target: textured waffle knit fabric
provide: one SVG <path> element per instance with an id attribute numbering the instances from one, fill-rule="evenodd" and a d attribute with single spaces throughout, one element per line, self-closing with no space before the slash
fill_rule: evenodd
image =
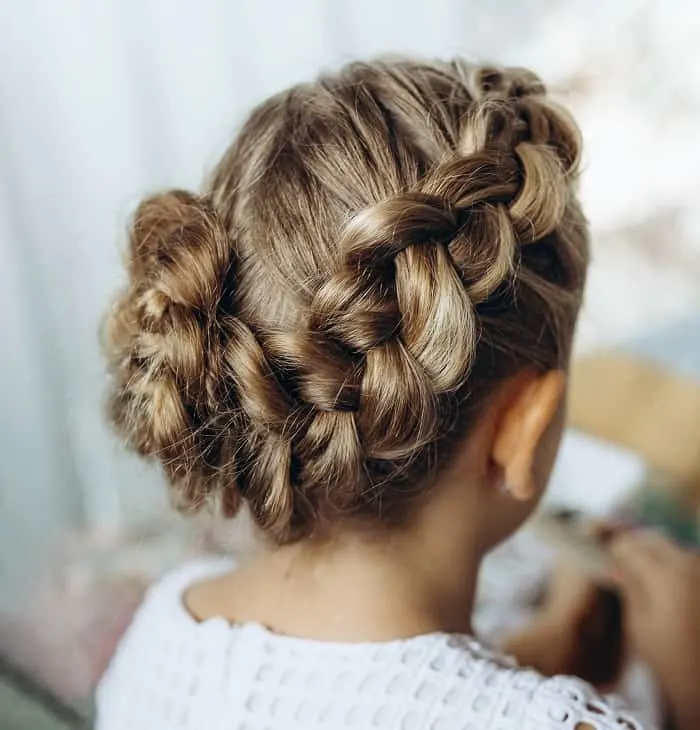
<path id="1" fill-rule="evenodd" d="M 152 588 L 121 643 L 97 692 L 97 730 L 440 730 L 574 730 L 584 723 L 597 730 L 640 730 L 643 726 L 608 697 L 601 697 L 583 681 L 564 677 L 546 678 L 533 671 L 520 668 L 508 657 L 488 649 L 470 636 L 435 633 L 392 642 L 350 644 L 315 641 L 278 635 L 257 624 L 232 625 L 218 617 L 198 624 L 184 608 L 182 593 L 194 582 L 232 568 L 226 561 L 203 561 L 176 570 Z"/>

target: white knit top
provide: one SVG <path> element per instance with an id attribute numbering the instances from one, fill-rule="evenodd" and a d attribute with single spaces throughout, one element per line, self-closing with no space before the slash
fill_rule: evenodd
<path id="1" fill-rule="evenodd" d="M 185 609 L 181 595 L 195 581 L 231 569 L 230 562 L 206 560 L 177 570 L 152 588 L 121 643 L 97 693 L 97 730 L 450 730 L 573 730 L 582 722 L 600 730 L 639 730 L 643 726 L 609 698 L 603 699 L 589 685 L 577 679 L 561 677 L 548 679 L 533 671 L 516 667 L 514 660 L 488 649 L 469 636 L 436 633 L 392 642 L 348 644 L 308 640 L 275 634 L 257 624 L 232 625 L 219 617 L 197 623 Z"/>

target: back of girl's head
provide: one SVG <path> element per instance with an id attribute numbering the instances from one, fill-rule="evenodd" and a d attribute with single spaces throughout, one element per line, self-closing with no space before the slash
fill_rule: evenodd
<path id="1" fill-rule="evenodd" d="M 214 503 L 231 516 L 243 500 L 262 529 L 280 543 L 323 531 L 341 520 L 400 522 L 477 418 L 480 405 L 498 382 L 523 368 L 545 370 L 566 365 L 587 262 L 587 229 L 575 197 L 579 141 L 576 127 L 565 112 L 547 99 L 542 83 L 522 69 L 477 68 L 463 63 L 394 62 L 349 65 L 340 73 L 281 93 L 255 109 L 200 196 L 176 190 L 144 200 L 134 216 L 128 265 L 129 284 L 108 318 L 107 345 L 113 376 L 111 415 L 120 433 L 137 452 L 160 460 L 180 506 L 191 509 Z"/>

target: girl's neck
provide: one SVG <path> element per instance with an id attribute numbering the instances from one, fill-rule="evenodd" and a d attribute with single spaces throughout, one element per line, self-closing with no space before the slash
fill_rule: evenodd
<path id="1" fill-rule="evenodd" d="M 416 529 L 375 539 L 364 539 L 360 536 L 344 536 L 322 544 L 303 542 L 275 549 L 249 565 L 223 578 L 196 586 L 187 593 L 186 602 L 191 612 L 201 620 L 218 614 L 234 623 L 262 623 L 274 632 L 318 640 L 347 642 L 386 641 L 435 632 L 471 633 L 471 615 L 481 554 L 466 543 L 450 539 L 450 535 L 431 531 L 429 540 Z"/>
<path id="2" fill-rule="evenodd" d="M 508 532 L 503 516 L 507 509 L 499 502 L 488 503 L 487 496 L 498 493 L 478 481 L 467 483 L 464 467 L 458 476 L 433 487 L 431 498 L 417 510 L 410 524 L 396 530 L 378 526 L 373 534 L 349 528 L 339 529 L 333 539 L 304 541 L 276 548 L 228 576 L 191 590 L 185 600 L 194 615 L 203 619 L 218 614 L 234 623 L 259 622 L 275 632 L 313 639 L 350 642 L 385 641 L 434 632 L 471 633 L 471 616 L 480 563 L 485 552 Z"/>
<path id="3" fill-rule="evenodd" d="M 392 540 L 376 542 L 347 539 L 337 544 L 318 547 L 303 544 L 279 549 L 268 558 L 269 569 L 281 576 L 278 585 L 280 605 L 288 602 L 304 614 L 310 606 L 309 618 L 314 622 L 321 637 L 348 641 L 363 640 L 388 640 L 432 632 L 471 633 L 471 616 L 480 560 L 475 552 L 460 555 L 446 551 L 439 554 L 421 541 L 396 536 Z"/>

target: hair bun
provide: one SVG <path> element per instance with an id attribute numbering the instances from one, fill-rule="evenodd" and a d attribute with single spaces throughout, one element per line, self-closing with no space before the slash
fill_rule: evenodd
<path id="1" fill-rule="evenodd" d="M 131 447 L 142 455 L 159 457 L 172 481 L 186 481 L 195 473 L 206 472 L 209 461 L 198 449 L 198 436 L 207 425 L 213 388 L 211 382 L 216 373 L 216 318 L 231 263 L 231 249 L 226 232 L 209 202 L 185 191 L 175 190 L 148 198 L 137 208 L 131 228 L 128 264 L 129 282 L 106 321 L 106 346 L 115 383 L 110 404 L 111 418 Z"/>
<path id="2" fill-rule="evenodd" d="M 132 229 L 130 274 L 146 289 L 158 293 L 158 299 L 163 306 L 169 303 L 210 314 L 217 306 L 224 278 L 230 263 L 230 247 L 227 235 L 210 203 L 205 199 L 181 190 L 173 190 L 147 199 L 137 208 Z M 158 307 L 152 314 L 158 314 Z"/>

